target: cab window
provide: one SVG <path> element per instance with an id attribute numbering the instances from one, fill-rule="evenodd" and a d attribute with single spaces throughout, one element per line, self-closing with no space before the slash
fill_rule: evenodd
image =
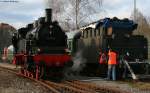
<path id="1" fill-rule="evenodd" d="M 100 36 L 102 31 L 103 31 L 102 28 L 103 27 L 99 28 L 97 31 L 99 37 Z"/>
<path id="2" fill-rule="evenodd" d="M 92 29 L 88 30 L 90 31 L 90 37 L 92 37 Z"/>
<path id="3" fill-rule="evenodd" d="M 68 49 L 71 50 L 72 50 L 72 41 L 69 41 L 68 44 Z"/>
<path id="4" fill-rule="evenodd" d="M 86 38 L 88 38 L 89 32 L 90 31 L 86 31 Z"/>
<path id="5" fill-rule="evenodd" d="M 82 36 L 84 39 L 85 36 L 84 31 L 82 31 Z"/>
<path id="6" fill-rule="evenodd" d="M 97 30 L 93 29 L 93 34 L 94 38 L 96 35 L 96 31 Z"/>

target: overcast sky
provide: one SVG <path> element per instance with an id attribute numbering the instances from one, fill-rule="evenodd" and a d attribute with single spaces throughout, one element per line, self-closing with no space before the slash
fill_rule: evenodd
<path id="1" fill-rule="evenodd" d="M 44 15 L 44 9 L 45 7 L 44 0 L 17 0 L 20 2 L 18 3 L 4 3 L 0 2 L 0 22 L 3 22 L 8 23 L 18 28 L 27 24 L 28 23 L 32 22 L 39 17 Z M 112 17 L 116 16 L 120 18 L 129 17 L 130 17 L 131 13 L 133 10 L 133 1 L 135 0 L 103 0 L 103 8 L 104 8 L 106 12 L 104 16 L 107 17 Z M 137 0 L 137 8 L 146 16 L 150 16 L 150 0 Z"/>

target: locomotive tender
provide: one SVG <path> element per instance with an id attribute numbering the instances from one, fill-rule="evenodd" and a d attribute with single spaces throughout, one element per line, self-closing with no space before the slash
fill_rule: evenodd
<path id="1" fill-rule="evenodd" d="M 15 60 L 17 64 L 21 65 L 21 72 L 24 74 L 28 73 L 32 75 L 31 76 L 38 78 L 37 79 L 45 77 L 49 77 L 51 78 L 53 76 L 55 78 L 61 79 L 64 73 L 63 71 L 68 67 L 72 66 L 73 62 L 72 63 L 71 55 L 68 54 L 67 49 L 67 37 L 65 33 L 58 24 L 57 20 L 52 22 L 52 17 L 51 19 L 52 13 L 52 9 L 46 9 L 46 16 L 44 17 L 39 18 L 39 20 L 34 23 L 34 27 L 33 24 L 27 24 L 29 25 L 25 28 L 20 28 L 18 31 L 17 36 L 16 36 L 18 40 L 15 40 L 13 41 L 18 43 L 13 43 L 14 46 L 18 46 L 19 47 L 15 47 L 17 51 L 15 55 Z"/>
<path id="2" fill-rule="evenodd" d="M 67 32 L 68 40 L 68 46 L 72 55 L 76 57 L 76 53 L 80 52 L 82 56 L 86 61 L 85 65 L 86 65 L 83 70 L 84 73 L 88 72 L 93 74 L 100 71 L 100 70 L 106 74 L 107 69 L 103 70 L 105 69 L 100 68 L 99 63 L 100 54 L 98 53 L 104 53 L 107 55 L 109 48 L 114 49 L 112 50 L 116 51 L 119 56 L 118 60 L 119 58 L 120 60 L 121 55 L 125 55 L 127 53 L 130 55 L 127 60 L 128 60 L 128 62 L 134 61 L 134 62 L 138 60 L 139 61 L 143 61 L 147 59 L 148 59 L 148 49 L 147 40 L 144 36 L 140 35 L 134 35 L 133 32 L 137 27 L 137 24 L 131 20 L 127 19 L 123 19 L 121 20 L 115 17 L 112 19 L 108 18 L 102 19 L 96 22 L 90 24 L 81 28 L 79 31 Z"/>

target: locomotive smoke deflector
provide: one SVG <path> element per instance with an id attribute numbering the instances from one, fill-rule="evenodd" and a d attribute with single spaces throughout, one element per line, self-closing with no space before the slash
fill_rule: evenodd
<path id="1" fill-rule="evenodd" d="M 45 22 L 49 24 L 52 22 L 52 9 L 51 8 L 47 8 L 46 10 L 45 8 Z"/>

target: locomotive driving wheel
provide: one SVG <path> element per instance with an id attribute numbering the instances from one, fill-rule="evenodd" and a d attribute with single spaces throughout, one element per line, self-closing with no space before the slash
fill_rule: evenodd
<path id="1" fill-rule="evenodd" d="M 46 67 L 44 63 L 45 62 L 41 62 L 40 64 L 36 66 L 36 79 L 44 78 L 45 74 L 45 71 Z"/>

